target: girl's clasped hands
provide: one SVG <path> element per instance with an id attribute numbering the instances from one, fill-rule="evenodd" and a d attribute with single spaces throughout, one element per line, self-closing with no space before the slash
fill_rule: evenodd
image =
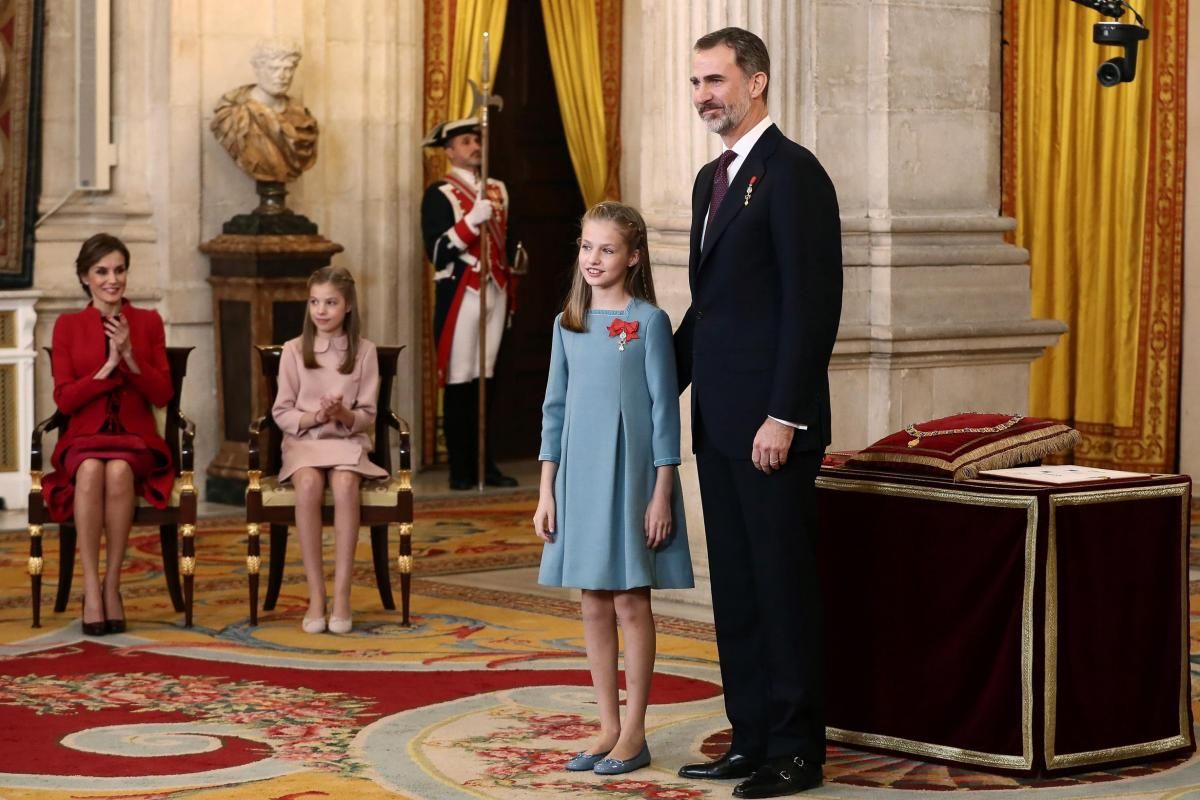
<path id="1" fill-rule="evenodd" d="M 344 404 L 343 396 L 339 393 L 324 394 L 320 399 L 320 407 L 315 416 L 316 421 L 319 425 L 329 421 L 339 422 L 346 427 L 353 427 L 354 421 L 354 415 Z"/>

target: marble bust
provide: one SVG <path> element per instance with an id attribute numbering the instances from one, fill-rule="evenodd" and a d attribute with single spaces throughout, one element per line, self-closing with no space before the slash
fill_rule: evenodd
<path id="1" fill-rule="evenodd" d="M 216 107 L 211 125 L 213 134 L 242 170 L 259 181 L 286 183 L 313 166 L 317 157 L 318 124 L 308 110 L 287 95 L 301 54 L 297 46 L 276 42 L 263 42 L 256 46 L 251 61 L 256 77 L 256 83 L 242 86 L 225 93 Z"/>

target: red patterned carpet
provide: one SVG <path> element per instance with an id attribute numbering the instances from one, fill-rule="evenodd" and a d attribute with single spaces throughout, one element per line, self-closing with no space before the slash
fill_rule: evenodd
<path id="1" fill-rule="evenodd" d="M 191 658 L 154 645 L 111 647 L 102 638 L 3 659 L 0 699 L 6 724 L 0 734 L 0 772 L 109 777 L 193 773 L 247 766 L 270 756 L 318 770 L 325 767 L 352 776 L 367 768 L 349 753 L 356 733 L 376 719 L 423 706 L 522 687 L 590 685 L 588 675 L 580 670 L 477 670 L 408 672 L 394 680 L 351 680 L 341 668 L 293 670 Z M 147 758 L 145 754 L 64 749 L 63 738 L 92 734 L 98 729 L 128 727 L 135 730 L 169 725 L 225 725 L 243 732 L 220 735 L 220 746 L 203 752 L 174 754 L 171 758 Z M 655 683 L 654 703 L 676 703 L 715 696 L 711 683 L 668 675 Z"/>
<path id="2" fill-rule="evenodd" d="M 417 559 L 412 628 L 400 627 L 396 614 L 380 610 L 365 546 L 355 576 L 355 631 L 347 636 L 309 636 L 298 631 L 305 600 L 302 570 L 293 546 L 279 607 L 251 628 L 245 607 L 244 536 L 237 523 L 208 523 L 200 531 L 195 629 L 184 629 L 164 598 L 155 531 L 135 531 L 125 593 L 131 629 L 124 637 L 82 638 L 75 609 L 57 616 L 44 607 L 45 629 L 30 630 L 24 532 L 0 533 L 0 799 L 221 800 L 328 798 L 570 798 L 676 800 L 728 797 L 732 784 L 684 782 L 673 773 L 680 763 L 724 751 L 728 735 L 710 626 L 677 618 L 660 618 L 659 659 L 649 723 L 652 767 L 616 779 L 566 773 L 561 766 L 597 729 L 575 602 L 438 581 L 439 574 L 535 564 L 541 547 L 527 530 L 533 506 L 528 498 L 489 503 L 471 499 L 421 507 L 414 536 Z M 1200 763 L 1195 759 L 1046 779 L 1019 779 L 829 746 L 825 785 L 811 796 L 846 798 L 901 798 L 918 791 L 980 791 L 1040 798 L 1200 798 Z M 56 536 L 49 535 L 47 564 L 55 564 Z"/>

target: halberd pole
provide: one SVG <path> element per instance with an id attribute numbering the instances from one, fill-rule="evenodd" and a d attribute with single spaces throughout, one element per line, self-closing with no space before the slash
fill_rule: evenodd
<path id="1" fill-rule="evenodd" d="M 481 228 L 479 267 L 479 321 L 478 346 L 479 358 L 478 403 L 477 416 L 478 420 L 477 473 L 478 490 L 482 492 L 485 485 L 487 423 L 486 419 L 487 331 L 487 285 L 490 275 L 490 240 L 488 222 L 484 222 Z M 489 50 L 490 38 L 489 32 L 485 31 L 483 35 L 481 74 L 481 104 L 480 121 L 481 155 L 480 184 L 483 199 L 488 199 L 489 153 L 489 109 L 491 97 L 490 54 Z"/>

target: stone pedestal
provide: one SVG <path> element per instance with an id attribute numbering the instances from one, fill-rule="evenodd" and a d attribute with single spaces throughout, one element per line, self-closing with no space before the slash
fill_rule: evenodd
<path id="1" fill-rule="evenodd" d="M 329 264 L 333 255 L 343 250 L 342 246 L 318 235 L 274 235 L 258 236 L 223 234 L 200 245 L 200 250 L 210 257 L 215 335 L 217 390 L 221 446 L 207 469 L 206 497 L 209 501 L 239 504 L 243 501 L 246 481 L 248 427 L 253 417 L 270 411 L 264 407 L 267 390 L 253 354 L 254 345 L 280 344 L 300 334 L 306 309 L 308 279 L 313 271 Z"/>
<path id="2" fill-rule="evenodd" d="M 34 423 L 34 365 L 36 353 L 34 344 L 35 302 L 41 293 L 36 291 L 11 291 L 0 294 L 0 408 L 3 412 L 0 416 L 0 508 L 23 509 L 27 506 L 30 481 L 29 441 Z"/>

